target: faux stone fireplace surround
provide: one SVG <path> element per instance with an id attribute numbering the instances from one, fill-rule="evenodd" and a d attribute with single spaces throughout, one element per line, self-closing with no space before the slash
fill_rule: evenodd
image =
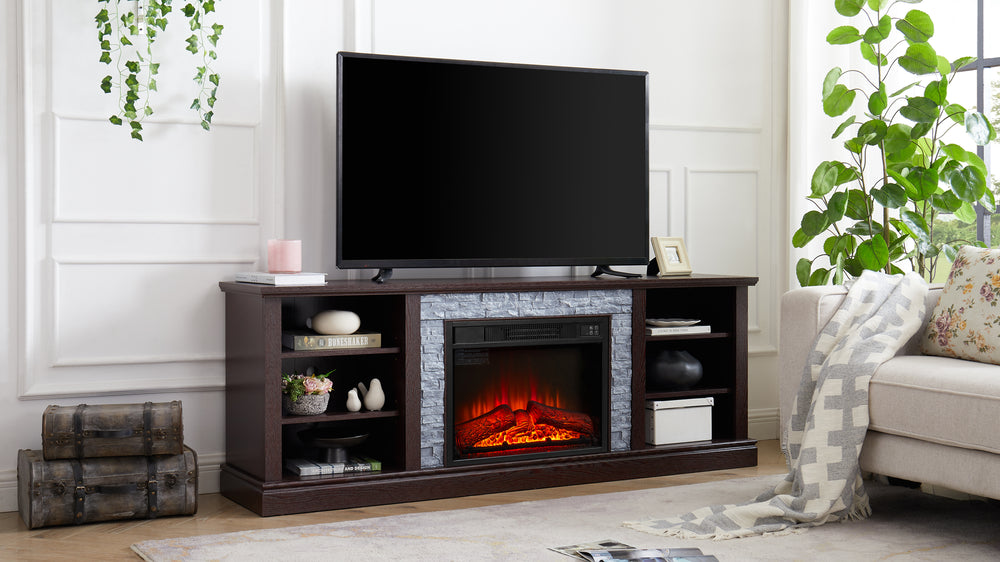
<path id="1" fill-rule="evenodd" d="M 631 383 L 632 293 L 628 290 L 589 290 L 585 291 L 552 291 L 427 294 L 420 297 L 420 453 L 422 469 L 444 467 L 445 445 L 444 409 L 445 385 L 444 320 L 462 320 L 597 315 L 611 315 L 610 451 L 628 451 L 631 437 Z"/>

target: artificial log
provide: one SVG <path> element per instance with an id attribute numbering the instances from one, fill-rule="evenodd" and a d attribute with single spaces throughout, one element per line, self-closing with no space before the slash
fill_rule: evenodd
<path id="1" fill-rule="evenodd" d="M 586 414 L 562 409 L 542 404 L 535 401 L 528 401 L 527 412 L 535 424 L 545 424 L 562 429 L 576 432 L 586 437 L 592 438 L 596 437 L 595 425 L 591 417 Z"/>
<path id="2" fill-rule="evenodd" d="M 487 413 L 456 425 L 455 430 L 455 442 L 460 452 L 475 446 L 476 443 L 489 436 L 506 430 L 514 426 L 516 422 L 516 417 L 509 405 L 503 404 Z"/>

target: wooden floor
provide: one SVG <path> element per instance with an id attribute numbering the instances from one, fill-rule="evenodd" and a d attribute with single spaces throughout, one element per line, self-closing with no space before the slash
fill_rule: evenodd
<path id="1" fill-rule="evenodd" d="M 217 494 L 200 495 L 198 510 L 195 515 L 136 521 L 100 523 L 69 527 L 58 527 L 28 530 L 16 512 L 0 513 L 0 560 L 139 560 L 130 549 L 131 544 L 141 541 L 353 520 L 410 513 L 428 512 L 593 494 L 691 484 L 786 472 L 785 462 L 776 441 L 761 441 L 759 447 L 757 467 L 542 489 L 312 513 L 262 518 Z"/>

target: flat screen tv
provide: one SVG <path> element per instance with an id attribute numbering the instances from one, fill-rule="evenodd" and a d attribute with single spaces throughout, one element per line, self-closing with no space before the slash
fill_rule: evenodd
<path id="1" fill-rule="evenodd" d="M 595 273 L 616 273 L 609 266 L 648 263 L 648 104 L 646 72 L 432 59 L 342 52 L 337 57 L 337 267 L 381 269 L 375 280 L 385 279 L 394 267 L 595 266 Z"/>

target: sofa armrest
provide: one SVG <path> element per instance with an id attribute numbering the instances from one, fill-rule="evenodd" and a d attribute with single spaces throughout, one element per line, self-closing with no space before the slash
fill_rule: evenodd
<path id="1" fill-rule="evenodd" d="M 781 304 L 779 357 L 779 412 L 780 418 L 779 435 L 784 445 L 787 424 L 807 359 L 817 336 L 840 306 L 847 294 L 844 285 L 795 288 L 782 295 Z M 924 332 L 921 328 L 897 354 L 914 355 L 920 354 L 920 345 Z M 925 319 L 931 314 L 942 292 L 942 284 L 932 285 L 926 297 Z"/>

